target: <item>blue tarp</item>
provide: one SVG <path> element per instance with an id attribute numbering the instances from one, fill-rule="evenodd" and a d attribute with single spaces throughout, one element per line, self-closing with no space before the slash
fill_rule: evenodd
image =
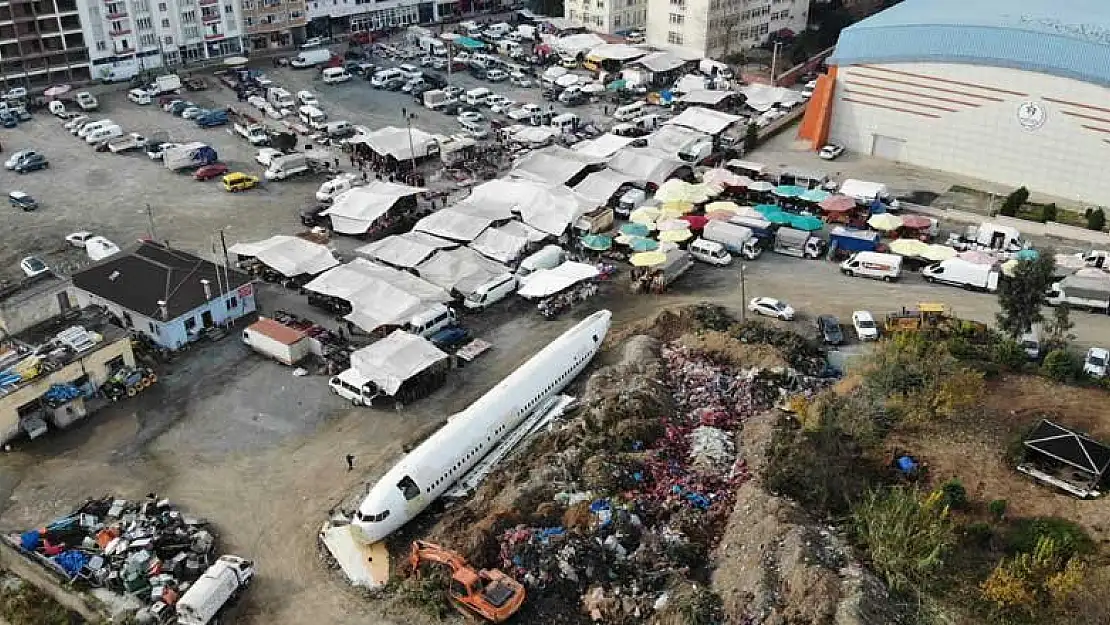
<path id="1" fill-rule="evenodd" d="M 53 558 L 56 563 L 72 577 L 76 576 L 89 561 L 90 557 L 82 552 L 74 550 L 69 550 L 61 553 Z"/>
<path id="2" fill-rule="evenodd" d="M 36 530 L 32 530 L 21 533 L 21 548 L 26 551 L 33 551 L 37 550 L 41 543 L 41 534 Z"/>
<path id="3" fill-rule="evenodd" d="M 482 49 L 486 46 L 483 42 L 467 37 L 459 37 L 454 40 L 453 44 L 460 47 L 473 50 L 478 50 Z"/>

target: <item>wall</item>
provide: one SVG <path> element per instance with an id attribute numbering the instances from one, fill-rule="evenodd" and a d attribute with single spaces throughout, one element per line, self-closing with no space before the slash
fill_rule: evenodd
<path id="1" fill-rule="evenodd" d="M 1016 228 L 1024 236 L 1041 236 L 1088 243 L 1101 249 L 1110 245 L 1110 234 L 1053 222 L 1042 223 L 997 215 L 993 217 L 951 209 L 936 208 L 901 202 L 902 207 L 907 211 L 965 224 L 978 224 L 984 222 L 989 222 L 1004 226 Z"/>
<path id="2" fill-rule="evenodd" d="M 1103 164 L 1110 159 L 1110 90 L 1088 83 L 1014 69 L 952 64 L 909 63 L 840 67 L 829 141 L 843 144 L 850 150 L 871 155 L 876 135 L 903 139 L 899 162 L 946 171 L 1013 187 L 1024 186 L 1035 192 L 1095 204 L 1110 204 L 1110 187 L 1102 182 Z"/>
<path id="3" fill-rule="evenodd" d="M 57 279 L 32 285 L 16 293 L 0 302 L 0 334 L 13 335 L 24 331 L 49 319 L 59 316 L 63 311 L 59 299 L 59 294 L 65 294 L 71 308 L 76 307 L 75 299 L 70 291 L 68 281 Z"/>
<path id="4" fill-rule="evenodd" d="M 18 411 L 19 407 L 38 399 L 54 384 L 69 383 L 86 374 L 97 387 L 106 380 L 109 374 L 106 363 L 114 358 L 121 356 L 128 366 L 134 366 L 135 362 L 130 339 L 124 336 L 50 374 L 38 377 L 30 383 L 7 395 L 0 398 L 0 444 L 5 444 L 20 433 Z"/>

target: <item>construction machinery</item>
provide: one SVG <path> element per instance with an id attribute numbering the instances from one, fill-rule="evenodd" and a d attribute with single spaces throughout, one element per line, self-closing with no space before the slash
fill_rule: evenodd
<path id="1" fill-rule="evenodd" d="M 448 596 L 452 603 L 463 614 L 479 617 L 490 623 L 504 623 L 519 610 L 525 600 L 525 589 L 520 583 L 498 570 L 474 570 L 460 554 L 427 541 L 414 541 L 411 548 L 410 565 L 414 573 L 418 573 L 421 562 L 432 562 L 449 566 L 452 574 Z"/>
<path id="2" fill-rule="evenodd" d="M 151 369 L 144 367 L 125 367 L 116 372 L 102 385 L 101 390 L 111 401 L 117 401 L 125 397 L 133 397 L 137 394 L 157 381 L 157 374 Z"/>
<path id="3" fill-rule="evenodd" d="M 887 313 L 884 330 L 888 333 L 912 331 L 916 332 L 924 328 L 935 327 L 945 320 L 948 316 L 945 306 L 940 303 L 932 303 L 922 302 L 917 304 L 917 309 L 909 309 L 903 308 L 901 312 Z"/>

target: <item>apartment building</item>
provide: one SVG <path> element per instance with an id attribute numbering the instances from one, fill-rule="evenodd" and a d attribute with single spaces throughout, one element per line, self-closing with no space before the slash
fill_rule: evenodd
<path id="1" fill-rule="evenodd" d="M 765 41 L 771 33 L 787 30 L 798 33 L 806 28 L 809 14 L 810 0 L 648 0 L 648 15 L 646 35 L 648 43 L 668 47 L 680 47 L 708 58 L 716 58 L 755 47 Z"/>
<path id="2" fill-rule="evenodd" d="M 307 5 L 308 16 L 313 25 L 312 34 L 332 37 L 345 32 L 371 31 L 438 21 L 443 17 L 454 14 L 456 2 L 422 2 L 418 0 L 386 0 L 382 1 L 366 0 L 308 0 Z"/>
<path id="3" fill-rule="evenodd" d="M 610 34 L 623 34 L 633 30 L 643 30 L 648 21 L 647 17 L 649 0 L 564 0 L 564 17 L 574 24 L 595 32 Z"/>
<path id="4" fill-rule="evenodd" d="M 78 0 L 85 39 L 89 44 L 93 78 L 103 80 L 126 80 L 139 73 L 162 68 L 173 69 L 209 59 L 241 54 L 243 50 L 240 26 L 240 12 L 238 0 Z"/>
<path id="5" fill-rule="evenodd" d="M 240 0 L 245 33 L 250 50 L 259 50 L 288 47 L 303 40 L 305 35 L 305 27 L 308 21 L 306 0 Z"/>
<path id="6" fill-rule="evenodd" d="M 6 88 L 19 86 L 28 87 L 59 83 L 86 81 L 90 74 L 89 51 L 82 31 L 77 0 L 0 0 L 0 82 Z"/>

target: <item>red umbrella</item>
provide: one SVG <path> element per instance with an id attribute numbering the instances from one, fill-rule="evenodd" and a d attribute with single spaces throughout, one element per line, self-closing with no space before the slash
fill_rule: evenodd
<path id="1" fill-rule="evenodd" d="M 918 215 L 907 215 L 903 217 L 903 227 L 910 229 L 917 230 L 930 227 L 932 223 L 930 219 L 926 217 Z"/>
<path id="2" fill-rule="evenodd" d="M 856 207 L 856 203 L 855 199 L 844 195 L 832 195 L 819 203 L 818 205 L 821 210 L 832 213 L 841 212 L 847 212 L 852 210 Z"/>
<path id="3" fill-rule="evenodd" d="M 689 223 L 691 230 L 703 230 L 708 221 L 708 217 L 701 215 L 684 215 L 679 218 Z"/>

